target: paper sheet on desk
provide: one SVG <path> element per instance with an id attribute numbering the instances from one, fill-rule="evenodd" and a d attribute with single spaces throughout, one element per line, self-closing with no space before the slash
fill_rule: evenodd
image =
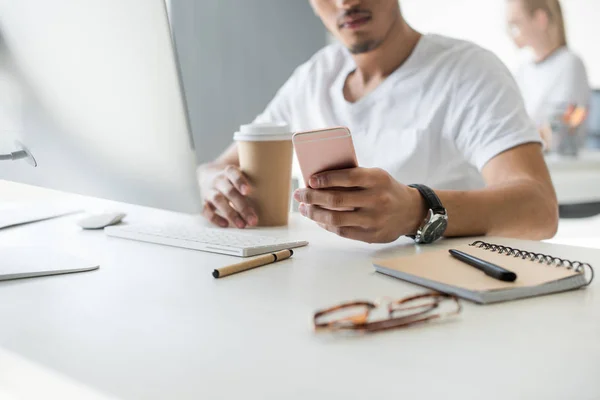
<path id="1" fill-rule="evenodd" d="M 0 281 L 43 276 L 63 274 L 88 271 L 98 269 L 99 265 L 72 255 L 43 248 L 33 247 L 0 247 Z"/>
<path id="2" fill-rule="evenodd" d="M 36 222 L 59 217 L 83 211 L 72 203 L 64 202 L 27 202 L 25 203 L 0 203 L 0 229 Z"/>

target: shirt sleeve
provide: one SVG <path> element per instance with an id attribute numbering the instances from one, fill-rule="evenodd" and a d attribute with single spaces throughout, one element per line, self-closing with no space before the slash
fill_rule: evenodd
<path id="1" fill-rule="evenodd" d="M 533 142 L 540 143 L 542 142 L 533 122 L 527 114 L 522 96 L 511 73 L 497 57 L 487 50 L 476 49 L 459 63 L 457 73 L 458 78 L 455 86 L 450 117 L 454 119 L 453 127 L 454 143 L 465 158 L 480 171 L 492 159 L 501 153 L 520 145 Z"/>

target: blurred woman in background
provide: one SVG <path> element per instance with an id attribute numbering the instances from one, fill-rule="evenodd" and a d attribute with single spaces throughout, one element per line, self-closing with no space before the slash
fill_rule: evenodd
<path id="1" fill-rule="evenodd" d="M 533 55 L 517 70 L 516 78 L 524 97 L 528 113 L 537 124 L 542 133 L 548 122 L 549 114 L 556 111 L 559 107 L 565 110 L 588 106 L 591 92 L 585 67 L 581 59 L 568 48 L 564 17 L 559 0 L 508 0 L 508 21 L 510 34 L 518 48 L 529 48 Z"/>

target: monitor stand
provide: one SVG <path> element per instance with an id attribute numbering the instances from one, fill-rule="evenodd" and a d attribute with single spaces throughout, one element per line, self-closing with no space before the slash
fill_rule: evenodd
<path id="1" fill-rule="evenodd" d="M 11 161 L 24 160 L 30 165 L 37 168 L 37 162 L 29 150 L 23 144 L 16 140 L 15 144 L 18 149 L 12 152 L 4 154 L 0 154 L 0 161 Z"/>

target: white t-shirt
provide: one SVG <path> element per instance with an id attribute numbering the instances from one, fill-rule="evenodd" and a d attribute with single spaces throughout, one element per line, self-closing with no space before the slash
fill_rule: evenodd
<path id="1" fill-rule="evenodd" d="M 569 103 L 587 107 L 590 101 L 591 91 L 588 80 L 586 69 L 581 59 L 567 48 L 562 47 L 545 60 L 539 63 L 530 60 L 524 63 L 516 72 L 516 78 L 523 95 L 528 113 L 538 126 L 547 122 L 547 114 L 559 107 L 566 107 Z"/>
<path id="2" fill-rule="evenodd" d="M 298 68 L 255 122 L 286 122 L 296 131 L 317 129 L 335 126 L 347 126 L 351 130 L 360 167 L 380 167 L 404 184 L 421 183 L 437 189 L 469 190 L 485 186 L 480 171 L 488 161 L 500 153 L 521 144 L 540 141 L 532 121 L 527 116 L 519 90 L 510 72 L 493 54 L 471 43 L 434 35 L 424 35 L 407 61 L 387 78 L 374 90 L 355 103 L 346 102 L 343 93 L 344 83 L 349 73 L 356 69 L 349 51 L 339 44 L 333 44 L 323 49 Z M 299 169 L 295 164 L 294 173 L 299 177 Z"/>

